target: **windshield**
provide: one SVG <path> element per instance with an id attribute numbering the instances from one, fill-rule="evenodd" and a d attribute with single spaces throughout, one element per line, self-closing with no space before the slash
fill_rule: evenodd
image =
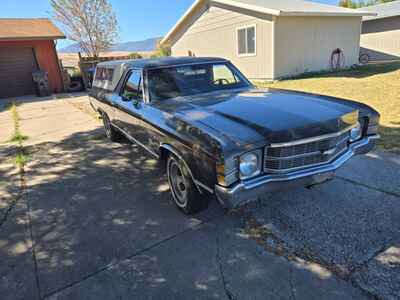
<path id="1" fill-rule="evenodd" d="M 250 86 L 250 84 L 243 75 L 228 63 L 208 63 L 201 64 L 153 69 L 148 71 L 148 80 L 149 92 L 151 100 L 160 100 L 184 96 L 188 96 L 202 93 L 206 93 L 219 90 L 224 90 L 241 88 Z"/>

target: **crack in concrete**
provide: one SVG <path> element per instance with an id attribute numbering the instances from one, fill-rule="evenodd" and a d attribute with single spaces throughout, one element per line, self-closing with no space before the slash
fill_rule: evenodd
<path id="1" fill-rule="evenodd" d="M 25 159 L 21 159 L 19 163 L 17 159 L 19 155 L 22 158 L 25 154 L 25 148 L 23 143 L 24 139 L 22 138 L 18 140 L 16 150 L 17 154 L 16 163 L 18 167 L 19 179 L 19 190 L 18 195 L 13 201 L 8 208 L 1 222 L 0 227 L 2 226 L 7 219 L 8 215 L 10 214 L 17 204 L 23 197 L 25 195 L 26 189 L 25 167 L 26 161 Z M 30 250 L 32 253 L 32 257 L 34 268 L 34 273 L 37 291 L 38 299 L 42 299 L 41 294 L 40 281 L 39 281 L 37 260 L 36 255 L 35 246 L 35 242 L 33 237 L 32 222 L 30 214 L 30 204 L 28 200 L 25 203 L 26 205 L 27 227 L 29 231 L 29 238 L 32 244 Z M 20 117 L 17 110 L 17 106 L 14 106 L 13 116 L 14 120 L 14 125 L 15 135 L 23 136 L 20 130 L 20 124 L 19 126 Z"/>
<path id="2" fill-rule="evenodd" d="M 235 300 L 238 298 L 229 290 L 228 285 L 228 283 L 225 277 L 221 255 L 221 243 L 219 235 L 219 232 L 217 232 L 216 241 L 216 245 L 217 249 L 216 254 L 216 259 L 217 265 L 224 290 L 227 299 L 231 300 Z"/>
<path id="3" fill-rule="evenodd" d="M 387 242 L 376 250 L 367 260 L 350 270 L 348 277 L 349 281 L 353 284 L 352 285 L 362 290 L 366 293 L 371 297 L 377 300 L 382 298 L 378 295 L 370 291 L 363 288 L 353 277 L 354 274 L 364 268 L 368 269 L 368 264 L 377 257 L 388 249 L 392 243 L 392 241 L 388 241 L 390 242 Z M 360 271 L 360 276 L 365 285 L 367 285 L 364 274 Z"/>
<path id="4" fill-rule="evenodd" d="M 400 194 L 393 192 L 384 190 L 384 189 L 379 188 L 368 185 L 357 181 L 340 176 L 336 176 L 337 179 L 354 184 L 365 188 L 383 193 L 389 195 L 399 198 L 400 198 Z"/>
<path id="5" fill-rule="evenodd" d="M 391 244 L 391 241 L 385 243 L 380 247 L 368 258 L 365 261 L 351 269 L 350 269 L 349 273 L 349 277 L 353 276 L 352 275 L 363 267 L 366 266 L 373 260 L 382 253 L 386 251 L 390 246 L 387 246 Z"/>
<path id="6" fill-rule="evenodd" d="M 34 272 L 37 290 L 39 299 L 42 299 L 42 295 L 40 281 L 38 269 L 38 264 L 36 250 L 36 243 L 34 237 L 32 225 L 31 208 L 29 197 L 27 195 L 26 206 L 26 212 L 28 223 L 28 227 L 30 238 L 32 242 L 31 250 L 32 254 L 32 258 L 34 267 Z"/>
<path id="7" fill-rule="evenodd" d="M 297 300 L 296 294 L 296 290 L 294 286 L 293 279 L 293 268 L 291 268 L 290 270 L 289 285 L 290 283 L 291 296 L 293 300 Z"/>

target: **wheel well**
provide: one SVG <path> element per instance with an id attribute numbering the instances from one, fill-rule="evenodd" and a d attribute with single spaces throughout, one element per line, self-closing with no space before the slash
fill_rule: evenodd
<path id="1" fill-rule="evenodd" d="M 97 109 L 97 113 L 98 113 L 100 119 L 104 118 L 103 117 L 103 114 L 107 114 L 101 109 Z"/>
<path id="2" fill-rule="evenodd" d="M 160 168 L 162 172 L 162 173 L 166 173 L 166 169 L 168 157 L 172 152 L 166 148 L 164 147 L 160 147 L 160 156 L 159 160 L 160 164 Z"/>
<path id="3" fill-rule="evenodd" d="M 173 147 L 169 145 L 161 145 L 160 148 L 160 154 L 159 163 L 161 171 L 165 174 L 167 167 L 168 156 L 172 154 L 177 157 L 177 158 L 183 162 L 189 174 L 188 174 L 192 179 L 195 185 L 200 193 L 201 194 L 202 192 L 191 171 L 189 166 L 187 164 L 183 159 L 177 150 Z"/>

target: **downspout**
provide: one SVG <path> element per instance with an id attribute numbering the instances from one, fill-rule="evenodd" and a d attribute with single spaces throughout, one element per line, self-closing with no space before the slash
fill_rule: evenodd
<path id="1" fill-rule="evenodd" d="M 363 32 L 363 17 L 361 17 L 360 24 L 360 33 L 358 37 L 358 48 L 357 57 L 358 59 L 356 64 L 360 64 L 361 45 L 361 40 Z"/>
<path id="2" fill-rule="evenodd" d="M 271 79 L 274 80 L 276 79 L 276 43 L 276 26 L 277 18 L 276 16 L 272 16 L 271 41 L 272 46 L 271 49 Z"/>

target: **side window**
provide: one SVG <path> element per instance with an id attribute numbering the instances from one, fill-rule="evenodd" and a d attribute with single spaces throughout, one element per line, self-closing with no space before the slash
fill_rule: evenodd
<path id="1" fill-rule="evenodd" d="M 128 99 L 142 100 L 143 98 L 142 87 L 141 72 L 139 71 L 133 71 L 129 76 L 128 80 L 126 82 L 121 95 L 123 98 Z"/>
<path id="2" fill-rule="evenodd" d="M 239 80 L 235 77 L 233 73 L 225 64 L 220 64 L 222 65 L 214 65 L 213 68 L 213 72 L 214 84 L 223 85 L 229 85 L 238 83 Z"/>
<path id="3" fill-rule="evenodd" d="M 238 56 L 249 56 L 256 55 L 256 27 L 254 26 L 248 26 L 250 27 L 239 28 L 237 31 L 237 44 Z"/>

